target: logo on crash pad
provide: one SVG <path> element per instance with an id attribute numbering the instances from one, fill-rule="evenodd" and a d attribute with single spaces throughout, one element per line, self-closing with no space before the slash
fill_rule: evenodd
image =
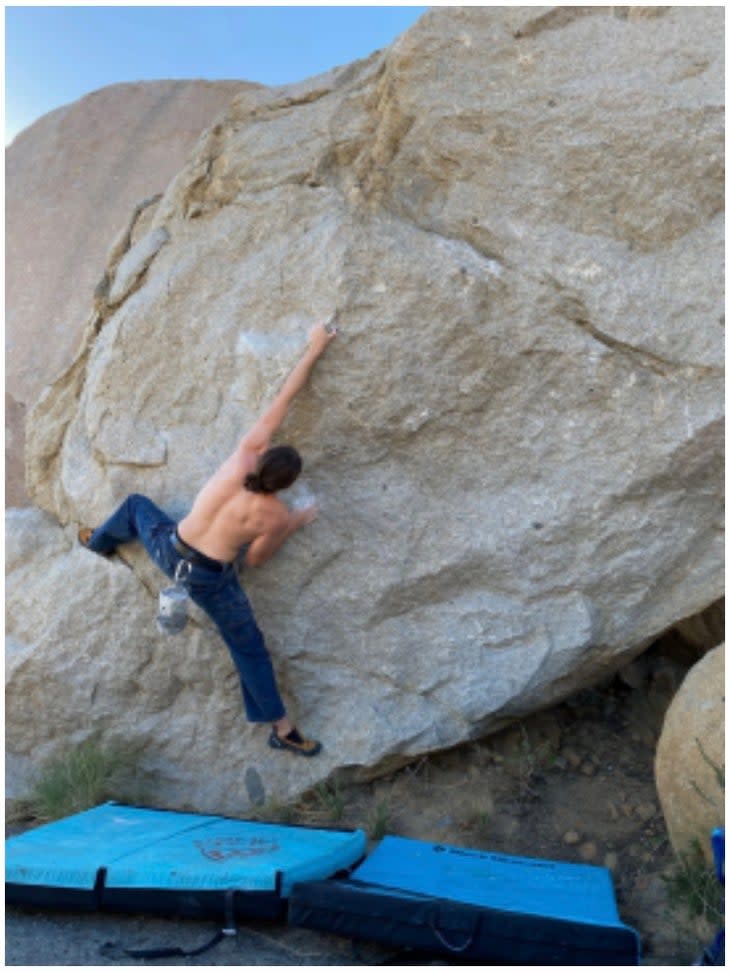
<path id="1" fill-rule="evenodd" d="M 202 855 L 207 859 L 218 862 L 266 855 L 276 852 L 279 848 L 279 844 L 274 840 L 261 837 L 219 837 L 206 840 L 198 840 L 194 842 Z"/>

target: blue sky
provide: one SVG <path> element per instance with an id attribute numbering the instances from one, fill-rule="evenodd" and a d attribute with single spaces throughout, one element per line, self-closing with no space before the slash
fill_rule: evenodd
<path id="1" fill-rule="evenodd" d="M 236 79 L 274 85 L 296 81 L 360 58 L 389 44 L 428 8 L 415 6 L 149 6 L 5 6 L 5 109 L 6 143 L 44 114 L 104 86 L 121 82 L 167 79 Z"/>

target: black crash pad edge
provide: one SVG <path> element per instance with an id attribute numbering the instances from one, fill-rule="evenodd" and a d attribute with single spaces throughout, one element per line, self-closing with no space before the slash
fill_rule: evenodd
<path id="1" fill-rule="evenodd" d="M 132 888 L 106 888 L 103 883 L 104 875 L 103 869 L 98 874 L 95 889 L 78 889 L 55 886 L 6 883 L 5 898 L 6 906 L 87 912 L 111 912 L 192 918 L 223 919 L 226 913 L 226 890 Z M 278 885 L 276 891 L 234 891 L 233 912 L 236 918 L 284 919 L 288 902 L 280 897 Z"/>
<path id="2" fill-rule="evenodd" d="M 370 939 L 387 944 L 429 949 L 438 953 L 526 962 L 549 962 L 557 964 L 638 964 L 640 956 L 639 936 L 629 927 L 609 926 L 502 910 L 406 892 L 393 888 L 356 881 L 323 880 L 294 884 L 289 901 L 289 924 L 360 939 Z"/>

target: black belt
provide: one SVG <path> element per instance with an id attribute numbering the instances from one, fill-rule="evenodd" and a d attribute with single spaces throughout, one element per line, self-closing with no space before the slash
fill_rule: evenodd
<path id="1" fill-rule="evenodd" d="M 172 545 L 179 555 L 191 563 L 212 571 L 222 572 L 230 565 L 225 562 L 213 559 L 207 556 L 194 548 L 181 539 L 175 529 L 172 534 L 171 539 Z"/>

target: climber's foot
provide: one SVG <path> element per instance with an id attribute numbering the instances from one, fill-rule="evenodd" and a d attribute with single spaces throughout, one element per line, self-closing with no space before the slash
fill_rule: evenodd
<path id="1" fill-rule="evenodd" d="M 287 735 L 279 735 L 274 727 L 268 740 L 269 744 L 272 748 L 290 751 L 299 755 L 307 757 L 311 757 L 317 755 L 321 750 L 321 742 L 314 740 L 305 739 L 295 727 Z"/>
<path id="2" fill-rule="evenodd" d="M 107 558 L 113 556 L 114 551 L 107 553 L 101 553 L 89 547 L 89 542 L 95 530 L 92 528 L 85 527 L 78 530 L 77 537 L 80 544 L 91 552 Z"/>

